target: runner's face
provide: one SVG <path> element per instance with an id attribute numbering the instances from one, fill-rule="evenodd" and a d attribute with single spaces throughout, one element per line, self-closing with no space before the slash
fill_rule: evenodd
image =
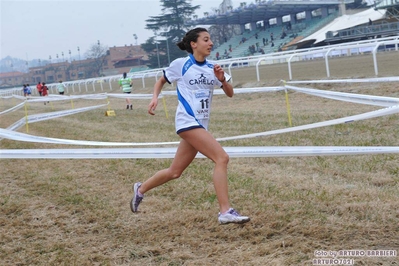
<path id="1" fill-rule="evenodd" d="M 211 51 L 212 51 L 213 43 L 210 38 L 210 36 L 208 32 L 200 32 L 198 37 L 197 42 L 191 42 L 194 54 L 205 57 L 210 55 Z"/>

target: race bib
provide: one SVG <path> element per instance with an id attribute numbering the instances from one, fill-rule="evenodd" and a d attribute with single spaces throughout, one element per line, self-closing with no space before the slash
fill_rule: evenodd
<path id="1" fill-rule="evenodd" d="M 210 91 L 208 90 L 199 90 L 195 91 L 194 109 L 195 117 L 198 119 L 209 119 L 209 114 L 210 108 L 209 110 L 210 104 Z"/>

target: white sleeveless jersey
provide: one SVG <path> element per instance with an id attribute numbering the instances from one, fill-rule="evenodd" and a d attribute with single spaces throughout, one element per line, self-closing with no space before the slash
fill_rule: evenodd
<path id="1" fill-rule="evenodd" d="M 177 87 L 178 103 L 175 119 L 176 132 L 178 133 L 195 128 L 203 128 L 207 130 L 210 116 L 211 105 L 214 87 L 222 85 L 215 75 L 213 68 L 214 64 L 206 60 L 204 63 L 198 63 L 191 53 L 188 57 L 174 60 L 169 67 L 164 70 L 164 76 L 168 83 L 176 82 Z"/>

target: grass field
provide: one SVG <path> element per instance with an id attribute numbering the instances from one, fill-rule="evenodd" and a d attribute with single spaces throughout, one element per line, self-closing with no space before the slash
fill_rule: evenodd
<path id="1" fill-rule="evenodd" d="M 213 163 L 206 159 L 196 159 L 180 178 L 147 193 L 138 214 L 131 213 L 129 206 L 134 182 L 145 180 L 158 170 L 169 166 L 171 159 L 91 159 L 69 160 L 1 159 L 0 172 L 0 265 L 264 265 L 312 265 L 316 251 L 361 250 L 399 250 L 399 172 L 398 155 L 379 155 L 254 158 L 231 158 L 229 165 L 229 186 L 232 205 L 243 214 L 251 217 L 251 222 L 244 225 L 232 225 L 220 226 L 217 222 L 218 208 L 211 178 Z M 174 132 L 174 113 L 177 99 L 170 96 L 165 98 L 170 116 L 167 120 L 160 105 L 155 116 L 148 116 L 147 111 L 148 100 L 134 101 L 134 111 L 126 110 L 124 99 L 111 98 L 111 107 L 117 112 L 115 117 L 103 116 L 106 108 L 57 119 L 30 124 L 29 133 L 33 135 L 82 140 L 136 142 L 178 141 L 178 137 Z M 398 115 L 393 115 L 352 123 L 265 137 L 223 142 L 222 146 L 399 146 Z M 266 131 L 288 127 L 284 92 L 239 94 L 232 98 L 214 96 L 209 130 L 217 138 Z M 379 109 L 378 107 L 335 101 L 289 92 L 293 127 L 357 114 Z M 399 85 L 392 83 L 301 85 L 305 87 L 353 93 L 399 97 Z M 251 87 L 278 84 L 285 74 L 276 75 L 257 84 L 245 69 L 234 73 L 235 87 Z M 399 257 L 347 256 L 357 265 L 399 265 Z M 77 148 L 73 146 L 17 142 L 5 139 L 0 141 L 0 149 Z M 29 114 L 71 109 L 71 102 L 58 102 L 51 105 L 29 104 Z M 0 116 L 0 127 L 4 129 L 26 115 L 23 109 Z M 74 106 L 79 107 L 103 104 L 104 100 L 76 100 Z M 344 73 L 335 77 L 363 77 L 361 70 L 362 64 L 355 59 L 359 74 Z M 0 100 L 0 111 L 10 108 L 20 101 Z M 266 68 L 265 75 L 279 72 L 272 67 Z M 136 93 L 149 93 L 151 88 L 137 89 Z M 343 58 L 339 63 L 350 68 Z M 307 66 L 311 69 L 315 62 L 308 62 Z M 381 72 L 398 71 L 398 67 Z M 387 57 L 395 58 L 396 52 Z"/>

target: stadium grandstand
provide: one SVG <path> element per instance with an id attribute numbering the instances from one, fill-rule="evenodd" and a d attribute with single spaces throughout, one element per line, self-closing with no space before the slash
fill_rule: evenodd
<path id="1" fill-rule="evenodd" d="M 214 13 L 205 12 L 203 18 L 196 17 L 186 23 L 193 26 L 236 25 L 240 27 L 240 33 L 234 35 L 214 49 L 211 55 L 211 59 L 223 59 L 272 53 L 292 49 L 296 49 L 375 38 L 399 35 L 399 0 L 362 1 L 350 0 L 257 0 L 253 3 L 242 2 L 239 7 L 233 8 L 230 0 L 225 0 Z M 361 2 L 356 6 L 355 4 Z"/>

